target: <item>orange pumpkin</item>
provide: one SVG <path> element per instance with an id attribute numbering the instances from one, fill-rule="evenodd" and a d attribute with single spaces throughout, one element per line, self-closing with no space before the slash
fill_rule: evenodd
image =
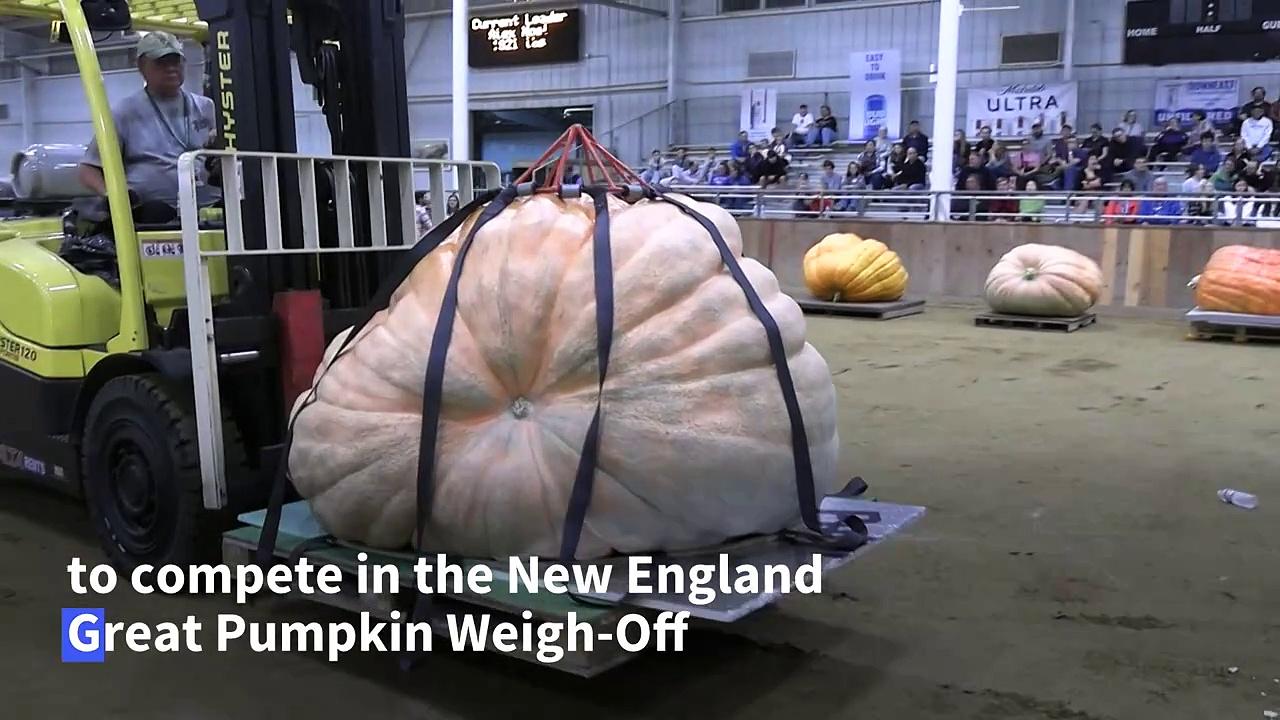
<path id="1" fill-rule="evenodd" d="M 611 197 L 609 221 L 614 275 L 616 328 L 607 382 L 595 484 L 577 556 L 699 547 L 744 534 L 778 531 L 798 520 L 790 428 L 764 332 L 704 228 L 669 203 L 644 200 L 629 206 Z M 539 195 L 516 200 L 479 231 L 460 279 L 458 313 L 445 370 L 434 487 L 425 548 L 467 556 L 554 555 L 559 544 L 565 508 L 595 404 L 597 365 L 592 237 L 595 215 L 591 201 Z M 312 404 L 298 412 L 289 464 L 294 484 L 327 530 L 342 539 L 384 548 L 409 544 L 415 528 L 416 486 L 425 366 L 441 302 L 459 245 L 474 217 L 417 265 L 390 301 L 335 360 L 341 336 L 330 346 Z M 745 257 L 739 263 L 780 328 L 806 427 L 818 495 L 839 489 L 835 391 L 826 362 L 805 339 L 805 317 L 767 268 Z M 734 254 L 741 257 L 742 239 L 734 218 L 717 206 L 676 197 L 716 224 Z"/>
<path id="2" fill-rule="evenodd" d="M 1280 250 L 1235 245 L 1223 247 L 1214 252 L 1199 279 L 1196 288 L 1196 305 L 1203 310 L 1263 315 L 1280 315 Z"/>

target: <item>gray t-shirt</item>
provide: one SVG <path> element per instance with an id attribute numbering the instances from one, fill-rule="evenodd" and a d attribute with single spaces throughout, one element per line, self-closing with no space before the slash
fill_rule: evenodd
<path id="1" fill-rule="evenodd" d="M 176 205 L 178 188 L 177 161 L 182 153 L 205 148 L 215 130 L 215 108 L 211 99 L 185 91 L 173 98 L 151 97 L 145 89 L 124 99 L 112 111 L 119 139 L 128 186 L 144 200 L 157 200 Z M 84 163 L 101 168 L 102 163 L 95 138 L 89 145 Z M 203 167 L 198 167 L 198 179 L 202 184 L 205 180 Z"/>

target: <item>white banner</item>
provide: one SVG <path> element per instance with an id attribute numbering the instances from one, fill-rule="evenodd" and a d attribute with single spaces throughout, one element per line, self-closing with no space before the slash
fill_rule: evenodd
<path id="1" fill-rule="evenodd" d="M 1236 78 L 1204 78 L 1200 79 L 1157 81 L 1154 108 L 1154 129 L 1163 128 L 1171 116 L 1176 115 L 1185 128 L 1192 124 L 1191 113 L 1198 110 L 1204 111 L 1210 121 L 1220 128 L 1227 128 L 1235 118 L 1235 110 L 1240 104 L 1240 80 Z"/>
<path id="2" fill-rule="evenodd" d="M 770 138 L 772 129 L 777 126 L 777 97 L 775 89 L 768 89 L 758 88 L 744 90 L 742 96 L 741 117 L 740 128 L 747 131 L 751 141 L 755 142 Z"/>
<path id="3" fill-rule="evenodd" d="M 1077 83 L 1021 83 L 992 88 L 968 88 L 966 135 L 976 137 L 982 127 L 990 127 L 995 137 L 1018 138 L 1029 135 L 1032 125 L 1038 122 L 1042 124 L 1046 135 L 1056 136 L 1064 124 L 1076 126 L 1077 100 Z"/>
<path id="4" fill-rule="evenodd" d="M 888 127 L 890 138 L 897 139 L 901 134 L 901 54 L 895 50 L 853 52 L 851 56 L 851 73 L 850 116 L 847 138 L 854 141 L 871 139 L 877 136 L 880 127 Z"/>

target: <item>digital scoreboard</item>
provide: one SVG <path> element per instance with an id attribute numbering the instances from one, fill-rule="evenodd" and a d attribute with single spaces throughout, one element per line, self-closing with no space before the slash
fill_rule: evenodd
<path id="1" fill-rule="evenodd" d="M 581 58 L 581 9 L 570 9 L 512 13 L 494 16 L 472 16 L 469 25 L 469 65 L 473 68 L 498 68 L 529 65 L 578 62 Z"/>
<path id="2" fill-rule="evenodd" d="M 1125 49 L 1124 60 L 1129 65 L 1162 65 L 1180 63 L 1263 61 L 1280 59 L 1280 0 L 1135 0 L 1126 5 Z"/>

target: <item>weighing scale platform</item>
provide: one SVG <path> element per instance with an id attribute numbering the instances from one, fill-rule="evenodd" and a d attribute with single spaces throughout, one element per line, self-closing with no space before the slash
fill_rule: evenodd
<path id="1" fill-rule="evenodd" d="M 561 594 L 509 591 L 507 562 L 455 559 L 464 569 L 480 563 L 491 566 L 493 579 L 489 594 L 464 593 L 432 596 L 437 615 L 430 620 L 438 633 L 446 632 L 443 613 L 489 613 L 495 621 L 512 620 L 519 622 L 522 611 L 529 610 L 538 621 L 564 622 L 572 611 L 578 620 L 593 625 L 596 632 L 612 632 L 620 617 L 632 612 L 688 611 L 693 618 L 710 623 L 730 623 L 779 600 L 780 593 L 727 594 L 718 592 L 719 554 L 728 553 L 730 570 L 740 565 L 786 565 L 794 570 L 811 562 L 816 549 L 772 536 L 760 536 L 697 551 L 654 555 L 650 578 L 658 577 L 658 566 L 708 564 L 717 568 L 707 586 L 717 590 L 717 597 L 707 605 L 693 605 L 686 594 L 626 594 L 626 558 L 607 558 L 594 562 L 614 565 L 610 584 L 605 593 L 582 593 L 583 603 Z M 415 599 L 413 567 L 418 556 L 414 553 L 377 550 L 341 542 L 306 553 L 311 562 L 340 566 L 344 574 L 343 593 L 295 596 L 356 612 L 366 611 L 387 620 L 394 609 L 407 618 Z M 894 504 L 832 495 L 822 500 L 820 518 L 829 528 L 845 528 L 840 519 L 856 513 L 867 525 L 870 541 L 853 552 L 824 553 L 823 574 L 847 564 L 920 518 L 926 512 L 924 507 Z M 304 500 L 284 506 L 275 552 L 277 558 L 287 559 L 297 545 L 326 535 Z M 633 657 L 614 643 L 597 643 L 592 652 L 569 652 L 551 667 L 585 677 L 592 677 Z M 223 533 L 223 559 L 229 564 L 252 563 L 266 513 L 265 509 L 239 516 L 245 526 Z M 354 580 L 360 552 L 368 553 L 368 564 L 390 564 L 400 567 L 401 592 L 357 593 Z M 536 662 L 532 653 L 515 652 L 513 656 Z"/>

